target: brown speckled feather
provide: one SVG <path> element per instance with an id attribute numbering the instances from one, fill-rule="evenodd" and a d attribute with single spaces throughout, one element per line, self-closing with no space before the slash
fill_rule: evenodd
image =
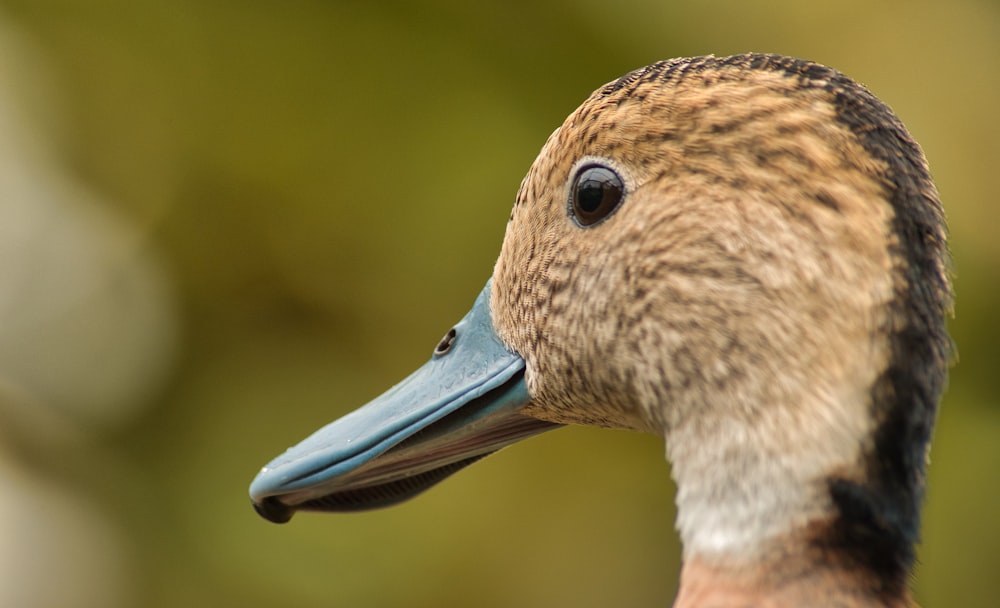
<path id="1" fill-rule="evenodd" d="M 678 525 L 686 559 L 677 606 L 906 606 L 923 490 L 925 458 L 952 348 L 943 325 L 952 305 L 944 215 L 922 153 L 895 115 L 864 88 L 834 70 L 809 62 L 766 54 L 672 60 L 643 68 L 597 90 L 549 139 L 523 182 L 512 213 L 492 285 L 492 314 L 498 333 L 527 363 L 531 415 L 551 421 L 643 430 L 664 436 L 678 487 Z M 594 163 L 611 168 L 624 180 L 622 207 L 600 224 L 584 228 L 569 218 L 570 183 L 579 167 Z"/>

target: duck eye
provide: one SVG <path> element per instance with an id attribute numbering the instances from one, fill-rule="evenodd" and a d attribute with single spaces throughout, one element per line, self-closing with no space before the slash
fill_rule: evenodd
<path id="1" fill-rule="evenodd" d="M 591 226 L 603 220 L 616 210 L 623 200 L 625 192 L 623 182 L 616 172 L 606 166 L 598 165 L 587 165 L 578 170 L 572 185 L 570 199 L 570 206 L 571 214 L 580 226 Z"/>

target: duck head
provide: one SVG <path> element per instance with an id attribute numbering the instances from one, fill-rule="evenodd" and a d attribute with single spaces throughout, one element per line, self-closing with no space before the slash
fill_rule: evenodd
<path id="1" fill-rule="evenodd" d="M 410 497 L 464 466 L 517 440 L 567 423 L 646 431 L 663 436 L 677 486 L 678 524 L 686 562 L 679 601 L 696 604 L 721 588 L 704 583 L 724 574 L 737 588 L 814 589 L 817 571 L 835 588 L 849 581 L 862 597 L 903 598 L 918 531 L 925 458 L 951 349 L 944 327 L 951 297 L 943 213 L 922 152 L 890 110 L 862 87 L 832 69 L 801 60 L 756 54 L 673 60 L 639 69 L 597 90 L 552 134 L 521 184 L 494 273 L 467 317 L 447 334 L 426 365 L 377 400 L 322 429 L 263 468 L 251 487 L 252 500 L 263 517 L 285 522 L 295 510 L 351 510 L 387 505 Z M 762 573 L 798 564 L 766 586 Z"/>

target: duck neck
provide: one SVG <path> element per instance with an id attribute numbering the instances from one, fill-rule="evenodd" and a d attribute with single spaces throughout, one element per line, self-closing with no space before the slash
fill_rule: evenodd
<path id="1" fill-rule="evenodd" d="M 705 608 L 719 606 L 735 607 L 752 606 L 759 608 L 784 608 L 821 605 L 855 608 L 879 607 L 898 608 L 915 607 L 904 584 L 899 590 L 891 592 L 875 577 L 844 564 L 820 564 L 812 551 L 797 551 L 794 546 L 772 558 L 750 565 L 744 563 L 694 558 L 684 564 L 674 608 Z"/>
<path id="2" fill-rule="evenodd" d="M 878 493 L 866 470 L 865 441 L 856 438 L 870 436 L 868 428 L 850 428 L 853 438 L 846 438 L 833 429 L 808 424 L 791 433 L 779 433 L 776 429 L 794 430 L 794 419 L 783 420 L 758 412 L 751 426 L 736 419 L 703 420 L 668 436 L 667 447 L 677 488 L 677 525 L 684 548 L 684 561 L 676 607 L 685 608 L 700 606 L 814 606 L 818 597 L 829 598 L 829 606 L 909 606 L 907 560 L 880 548 L 897 549 L 895 541 L 885 541 L 892 531 L 873 526 L 852 512 L 854 505 L 846 504 L 841 495 L 868 496 Z"/>

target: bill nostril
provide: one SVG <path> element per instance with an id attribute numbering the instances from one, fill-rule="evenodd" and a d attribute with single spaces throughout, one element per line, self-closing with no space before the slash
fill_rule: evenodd
<path id="1" fill-rule="evenodd" d="M 433 355 L 437 357 L 443 356 L 449 352 L 453 346 L 457 335 L 456 330 L 452 327 L 435 347 Z"/>

